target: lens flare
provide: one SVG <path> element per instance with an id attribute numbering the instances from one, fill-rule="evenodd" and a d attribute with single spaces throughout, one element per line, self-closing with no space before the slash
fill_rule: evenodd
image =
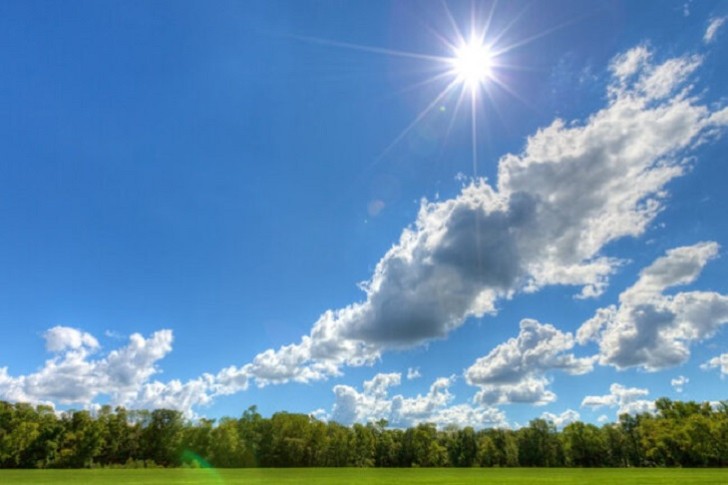
<path id="1" fill-rule="evenodd" d="M 213 467 L 203 458 L 192 450 L 185 449 L 180 456 L 182 462 L 187 468 L 181 470 L 185 476 L 190 478 L 190 483 L 203 483 L 213 485 L 223 485 L 225 481 L 218 471 Z"/>

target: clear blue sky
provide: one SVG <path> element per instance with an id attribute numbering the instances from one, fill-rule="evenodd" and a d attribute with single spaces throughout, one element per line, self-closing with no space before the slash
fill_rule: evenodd
<path id="1" fill-rule="evenodd" d="M 266 415 L 285 409 L 349 423 L 384 417 L 399 426 L 419 422 L 517 426 L 545 413 L 556 422 L 614 420 L 618 412 L 648 410 L 656 397 L 713 401 L 726 398 L 728 298 L 728 198 L 725 194 L 728 110 L 728 4 L 719 1 L 643 2 L 361 2 L 331 1 L 164 2 L 3 2 L 0 18 L 0 399 L 52 403 L 61 409 L 120 404 L 130 407 L 176 407 L 191 416 L 237 415 L 254 403 Z M 474 63 L 460 59 L 474 49 Z"/>

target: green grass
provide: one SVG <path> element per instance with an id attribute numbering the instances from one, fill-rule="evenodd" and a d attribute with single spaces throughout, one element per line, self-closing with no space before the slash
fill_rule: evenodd
<path id="1" fill-rule="evenodd" d="M 0 484 L 67 484 L 71 485 L 122 483 L 145 485 L 180 484 L 195 485 L 242 484 L 250 485 L 289 484 L 323 485 L 356 484 L 398 485 L 419 484 L 473 485 L 490 484 L 615 484 L 619 485 L 640 484 L 728 484 L 728 469 L 516 469 L 328 469 L 215 469 L 101 470 L 0 470 Z"/>

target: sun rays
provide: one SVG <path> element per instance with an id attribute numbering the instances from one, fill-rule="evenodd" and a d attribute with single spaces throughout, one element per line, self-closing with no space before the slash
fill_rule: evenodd
<path id="1" fill-rule="evenodd" d="M 392 150 L 404 140 L 413 129 L 435 110 L 444 109 L 444 104 L 454 99 L 454 109 L 448 109 L 451 116 L 442 140 L 447 141 L 458 117 L 466 116 L 470 125 L 472 167 L 474 176 L 478 176 L 478 121 L 489 108 L 491 113 L 498 113 L 495 105 L 497 94 L 504 93 L 522 102 L 523 100 L 508 83 L 504 75 L 505 71 L 522 68 L 509 60 L 509 53 L 553 31 L 553 29 L 534 35 L 517 38 L 509 44 L 505 40 L 518 21 L 523 11 L 496 29 L 494 20 L 496 3 L 492 4 L 488 12 L 478 12 L 474 5 L 464 27 L 455 18 L 447 5 L 442 3 L 449 32 L 427 26 L 428 30 L 439 42 L 445 55 L 438 55 L 356 44 L 310 37 L 296 36 L 298 40 L 332 47 L 343 48 L 373 54 L 404 58 L 424 63 L 430 73 L 410 86 L 407 90 L 435 84 L 441 86 L 426 104 L 383 150 L 373 163 L 378 163 L 389 155 Z"/>

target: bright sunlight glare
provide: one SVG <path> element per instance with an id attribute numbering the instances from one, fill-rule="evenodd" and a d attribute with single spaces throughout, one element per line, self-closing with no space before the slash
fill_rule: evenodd
<path id="1" fill-rule="evenodd" d="M 515 49 L 531 42 L 551 32 L 546 31 L 510 44 L 504 44 L 503 39 L 516 22 L 518 16 L 498 32 L 491 32 L 496 2 L 493 2 L 489 13 L 480 15 L 473 11 L 470 20 L 469 38 L 465 36 L 447 5 L 443 4 L 445 16 L 449 21 L 453 31 L 449 34 L 433 30 L 434 35 L 443 43 L 450 55 L 446 56 L 397 50 L 308 37 L 297 36 L 298 39 L 309 42 L 395 57 L 414 59 L 431 64 L 437 67 L 435 75 L 428 77 L 411 87 L 416 87 L 437 83 L 444 83 L 443 87 L 432 99 L 394 139 L 376 159 L 375 164 L 385 157 L 391 149 L 404 139 L 418 123 L 422 122 L 432 111 L 444 105 L 451 99 L 455 99 L 455 105 L 449 110 L 452 114 L 448 129 L 443 136 L 447 139 L 456 116 L 469 98 L 466 109 L 470 112 L 473 167 L 473 173 L 477 175 L 477 122 L 479 111 L 483 110 L 483 100 L 480 95 L 485 93 L 493 102 L 495 91 L 502 90 L 523 101 L 500 76 L 502 70 L 514 67 L 503 61 L 503 56 Z M 449 95 L 456 92 L 460 94 L 454 98 Z"/>
<path id="2" fill-rule="evenodd" d="M 468 43 L 459 48 L 455 53 L 455 57 L 452 59 L 453 71 L 458 80 L 464 84 L 472 90 L 476 89 L 491 77 L 492 55 L 490 48 L 477 39 L 471 39 Z"/>

